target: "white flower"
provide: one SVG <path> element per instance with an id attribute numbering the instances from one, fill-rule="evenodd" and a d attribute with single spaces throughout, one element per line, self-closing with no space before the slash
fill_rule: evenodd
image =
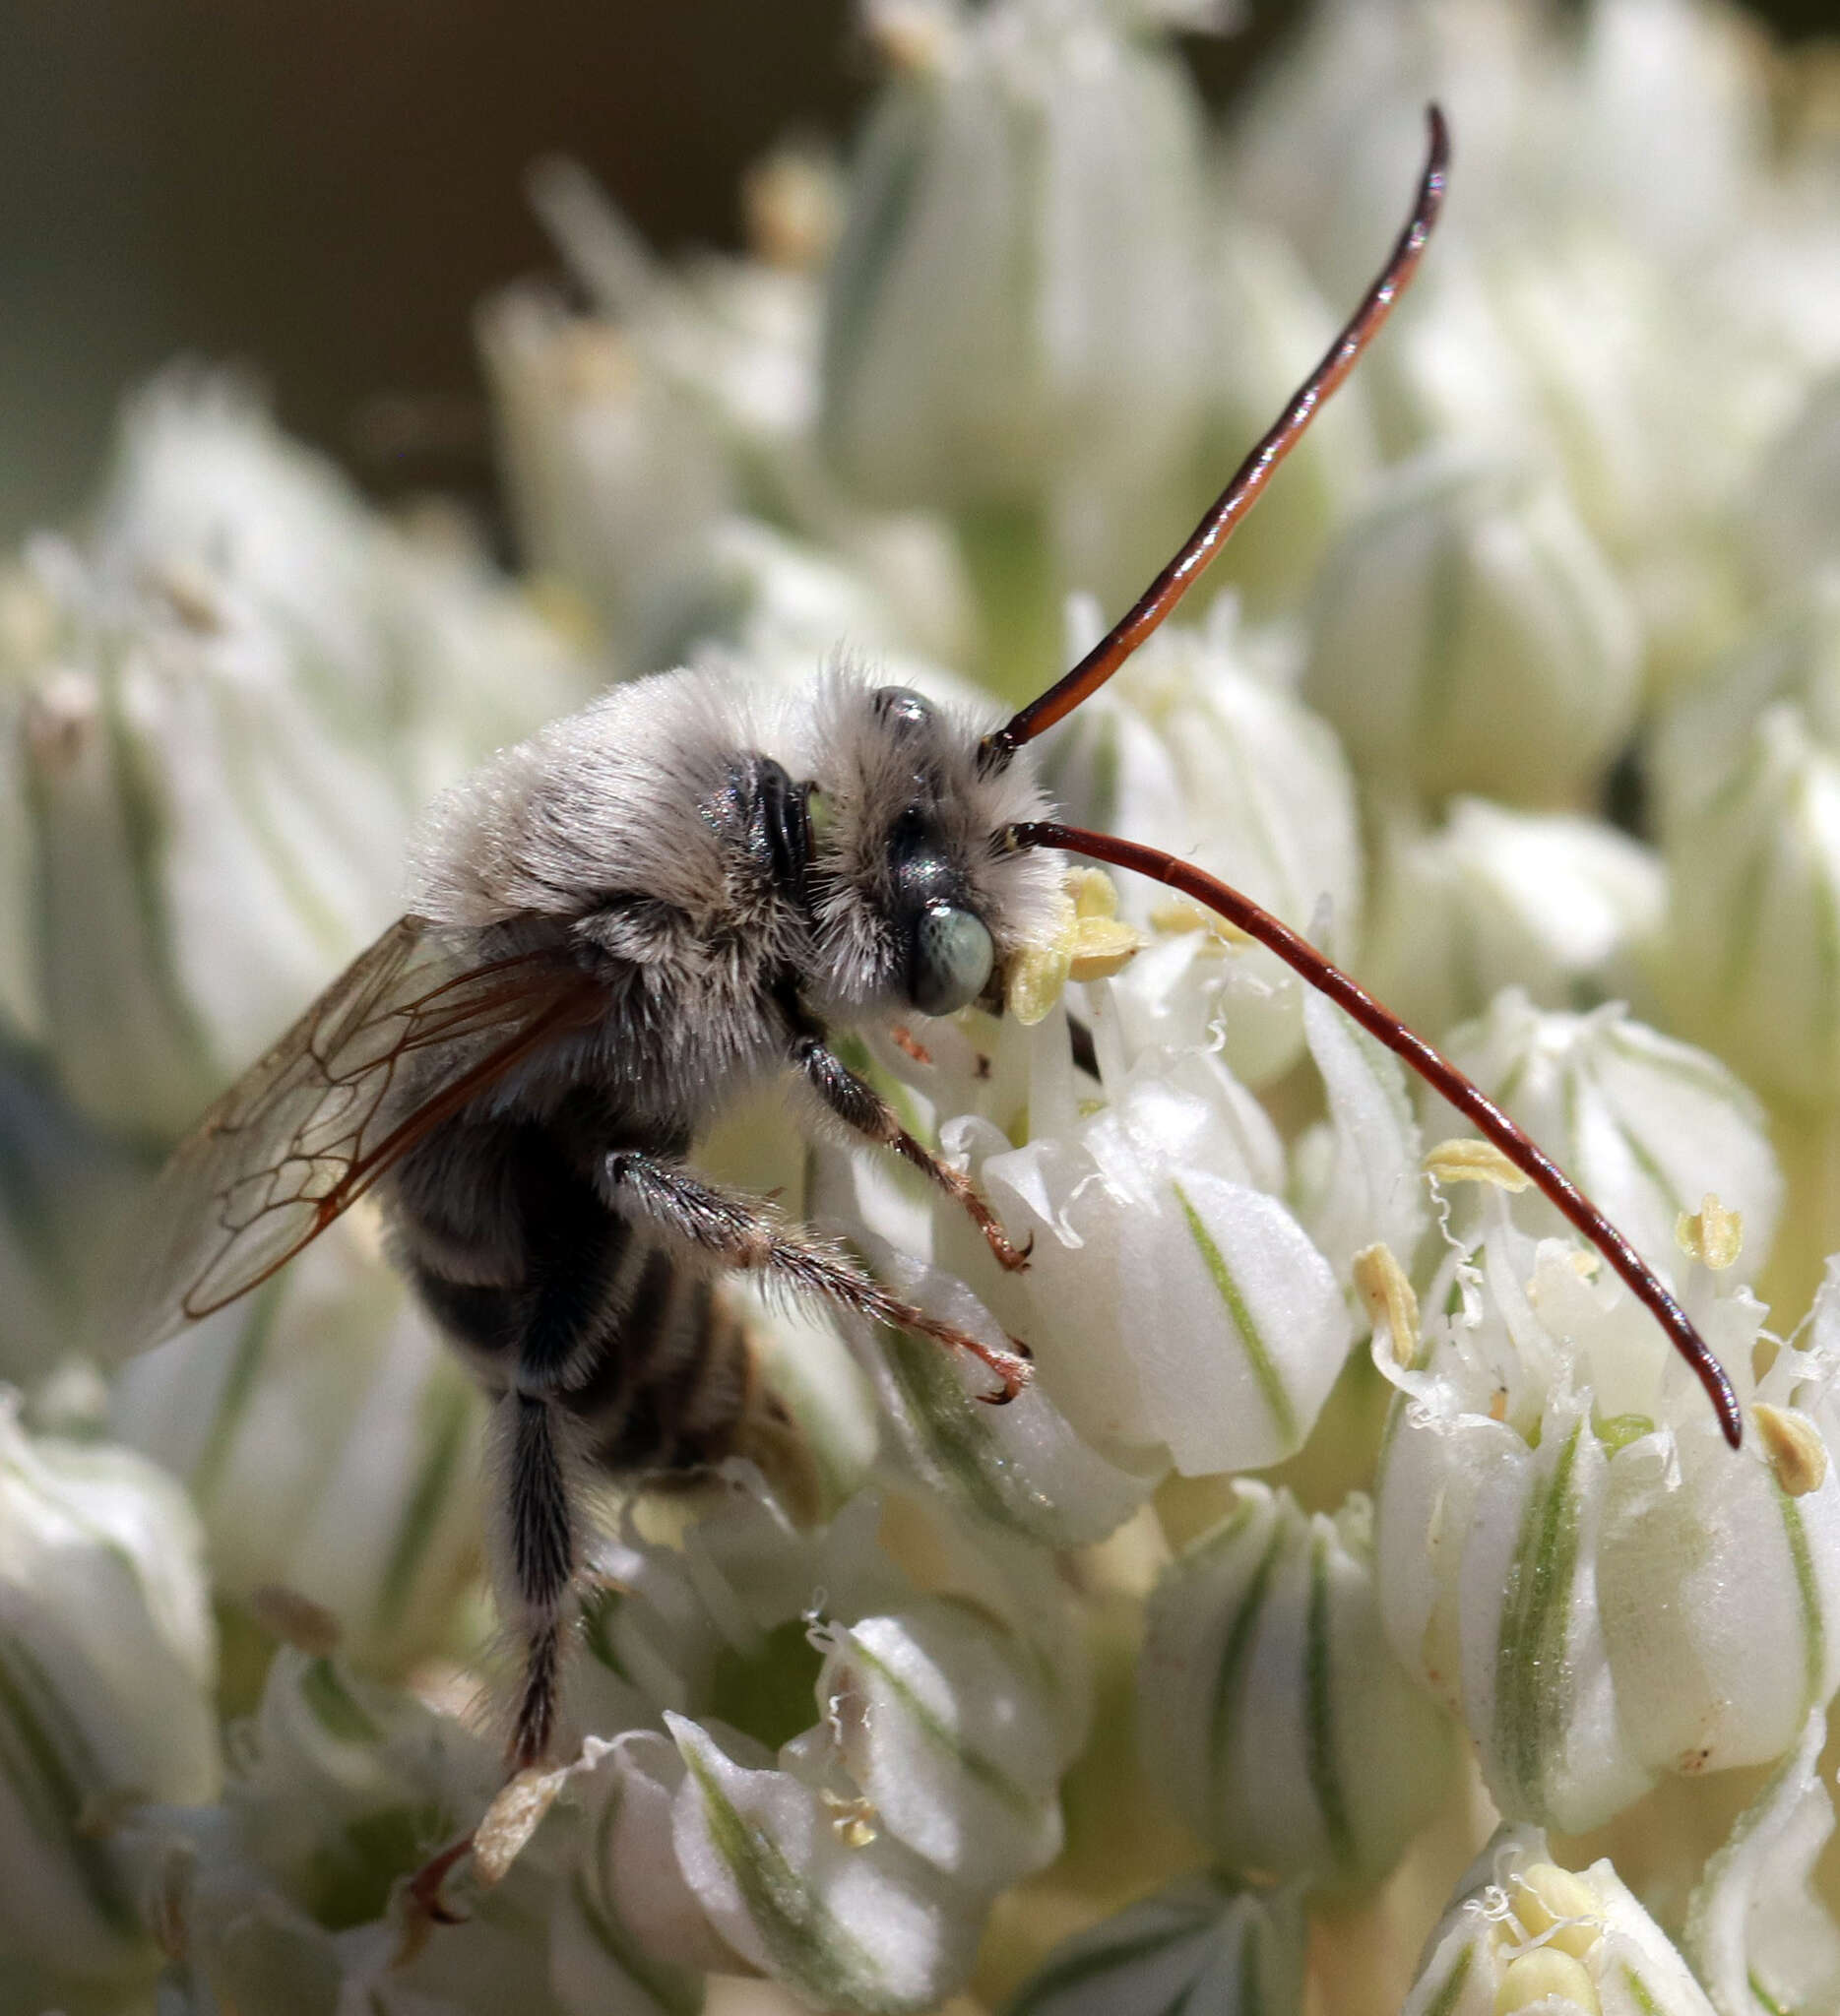
<path id="1" fill-rule="evenodd" d="M 1043 779 L 1070 819 L 1175 852 L 1215 873 L 1299 929 L 1312 930 L 1327 910 L 1326 952 L 1344 955 L 1359 942 L 1363 865 L 1353 788 L 1343 752 L 1333 731 L 1262 671 L 1259 640 L 1241 631 L 1233 601 L 1219 601 L 1204 628 L 1166 627 L 1108 686 L 1044 742 Z M 1253 1084 L 1263 1084 L 1295 1062 L 1302 1047 L 1301 980 L 1269 952 L 1240 945 L 1222 968 L 1227 1059 Z M 1142 878 L 1127 875 L 1119 883 L 1123 912 L 1133 919 L 1206 930 L 1207 917 Z M 1096 631 L 1083 608 L 1075 617 Z"/>
<path id="2" fill-rule="evenodd" d="M 1305 368 L 1326 350 L 1338 328 L 1335 310 L 1314 286 L 1297 254 L 1279 233 L 1254 221 L 1259 213 L 1228 214 L 1215 231 L 1219 304 L 1216 314 L 1216 417 L 1203 453 L 1196 458 L 1202 493 L 1218 488 L 1222 475 L 1285 408 Z M 1379 465 L 1379 448 L 1364 373 L 1353 375 L 1287 459 L 1284 473 L 1236 531 L 1214 574 L 1219 583 L 1231 583 L 1253 610 L 1262 614 L 1291 609 L 1316 571 L 1331 532 L 1359 499 Z M 1368 252 L 1369 264 L 1378 253 L 1381 237 Z"/>
<path id="3" fill-rule="evenodd" d="M 1564 806 L 1596 784 L 1633 721 L 1639 685 L 1639 632 L 1622 591 L 1562 492 L 1550 482 L 1462 453 L 1435 451 L 1390 473 L 1325 557 L 1312 609 L 1304 693 L 1360 753 L 1369 783 L 1436 797 L 1471 789 L 1529 806 Z"/>
<path id="4" fill-rule="evenodd" d="M 74 1111 L 49 1083 L 40 1061 L 0 1048 L 0 1379 L 30 1391 L 70 1353 L 89 1341 L 109 1286 L 96 1254 L 116 1249 L 144 1192 L 145 1172 L 140 1160 Z"/>
<path id="5" fill-rule="evenodd" d="M 335 1226 L 262 1292 L 125 1365 L 113 1386 L 110 1414 L 115 1432 L 184 1479 L 209 1535 L 214 1583 L 221 1594 L 243 1602 L 271 1584 L 298 1591 L 339 1618 L 349 1653 L 367 1670 L 397 1672 L 450 1632 L 457 1601 L 476 1568 L 482 1522 L 481 1439 L 485 1409 L 473 1382 L 378 1251 L 376 1223 L 367 1217 Z"/>
<path id="6" fill-rule="evenodd" d="M 967 507 L 1032 505 L 1081 475 L 1166 470 L 1186 437 L 1204 391 L 1206 305 L 1201 253 L 1202 133 L 1194 93 L 1170 51 L 1126 34 L 1097 0 L 1066 7 L 1003 0 L 982 9 L 933 8 L 924 41 L 896 35 L 885 43 L 910 57 L 885 89 L 852 171 L 849 214 L 829 278 L 822 422 L 828 448 L 856 487 L 884 503 Z"/>
<path id="7" fill-rule="evenodd" d="M 1026 1552 L 934 1524 L 925 1551 L 957 1562 L 942 1593 L 922 1597 L 876 1541 L 877 1503 L 859 1498 L 826 1530 L 795 1538 L 769 1502 L 741 1496 L 687 1534 L 682 1554 L 625 1539 L 601 1555 L 609 1593 L 590 1620 L 596 1661 L 618 1684 L 622 1719 L 661 1723 L 667 1736 L 632 1734 L 593 1764 L 587 1896 L 603 1925 L 622 1927 L 652 1959 L 673 1966 L 720 1967 L 727 1951 L 819 2002 L 865 2010 L 927 2007 L 965 1976 L 984 1906 L 996 1889 L 1051 1858 L 1058 1847 L 1057 1779 L 1084 1733 L 1084 1695 L 1061 1603 Z M 615 1698 L 591 1673 L 583 1703 Z"/>
<path id="8" fill-rule="evenodd" d="M 1293 1193 L 1305 1227 L 1344 1282 L 1358 1253 L 1379 1242 L 1398 1254 L 1413 1254 L 1430 1221 L 1426 1184 L 1420 1168 L 1421 1140 L 1400 1061 L 1323 997 L 1311 992 L 1304 1000 L 1304 1020 L 1310 1052 L 1327 1095 L 1329 1119 L 1303 1135 L 1297 1147 Z"/>
<path id="9" fill-rule="evenodd" d="M 23 730 L 34 832 L 39 979 L 46 1041 L 66 1090 L 94 1117 L 159 1138 L 190 1122 L 232 1068 L 250 1059 L 391 915 L 409 812 L 378 764 L 328 732 L 271 640 L 227 632 L 169 606 L 136 601 L 118 621 L 100 584 L 71 552 L 42 546 L 34 554 L 62 601 L 66 628 L 25 704 Z"/>
<path id="10" fill-rule="evenodd" d="M 1015 1044 L 1020 1071 L 997 1070 L 980 1103 L 991 1117 L 964 1115 L 940 1129 L 947 1153 L 965 1157 L 1013 1239 L 1035 1239 L 1029 1272 L 1001 1279 L 974 1233 L 945 1209 L 937 1215 L 937 1253 L 1036 1354 L 1041 1388 L 1084 1439 L 1118 1463 L 1152 1473 L 1162 1460 L 1190 1475 L 1266 1465 L 1301 1446 L 1345 1357 L 1351 1328 L 1332 1268 L 1276 1195 L 1282 1164 L 1268 1119 L 1228 1070 L 1205 1050 L 1123 1052 L 1102 981 L 1087 990 L 1102 1039 L 1105 1103 L 1079 1116 L 1065 1021 L 1056 1013 Z M 1028 1113 L 1028 1139 L 1014 1148 L 1001 1126 L 1019 1107 Z"/>
<path id="11" fill-rule="evenodd" d="M 1679 1953 L 1605 1858 L 1576 1873 L 1551 1860 L 1545 1835 L 1537 1828 L 1506 1825 L 1499 1829 L 1466 1876 L 1429 1942 L 1402 2016 L 1713 2016 L 1712 2005 Z"/>
<path id="12" fill-rule="evenodd" d="M 46 2006 L 61 1992 L 147 1980 L 159 1962 L 140 1920 L 132 1866 L 112 1837 L 135 1806 L 149 1801 L 207 1802 L 219 1793 L 220 1766 L 213 1699 L 217 1660 L 196 1522 L 177 1485 L 144 1459 L 119 1449 L 29 1439 L 9 1405 L 0 1405 L 0 1941 L 14 1965 L 44 1970 Z"/>
<path id="13" fill-rule="evenodd" d="M 1062 1943 L 1006 2006 L 1009 2016 L 1177 2016 L 1184 2010 L 1207 2011 L 1212 2016 L 1293 2016 L 1303 2007 L 1305 1922 L 1296 1891 L 1239 1889 L 1212 1878 L 1198 1877 L 1174 1884 Z"/>
<path id="14" fill-rule="evenodd" d="M 1304 1516 L 1289 1493 L 1244 1480 L 1235 1486 L 1236 1507 L 1221 1524 L 1188 1545 L 1162 1578 L 1151 1601 L 1137 1692 L 1139 1741 L 1154 1781 L 1228 1869 L 1331 1888 L 1366 1886 L 1383 1877 L 1445 1794 L 1454 1758 L 1452 1724 L 1393 1657 L 1383 1636 L 1374 1589 L 1369 1508 L 1364 1497 L 1351 1500 L 1334 1519 Z"/>
<path id="15" fill-rule="evenodd" d="M 1814 568 L 1731 651 L 1717 658 L 1662 717 L 1654 738 L 1652 764 L 1658 823 L 1665 845 L 1691 849 L 1691 828 L 1744 788 L 1743 773 L 1757 760 L 1753 735 L 1764 716 L 1776 707 L 1792 711 L 1816 746 L 1829 751 L 1840 749 L 1840 569 Z"/>
<path id="16" fill-rule="evenodd" d="M 638 641 L 661 625 L 660 609 L 679 594 L 699 536 L 733 501 L 735 482 L 719 440 L 683 393 L 647 367 L 617 326 L 572 313 L 558 297 L 522 285 L 483 304 L 476 323 L 498 413 L 500 448 L 523 545 L 531 565 L 581 594 L 609 637 Z"/>
<path id="17" fill-rule="evenodd" d="M 1766 580 L 1779 590 L 1793 590 L 1819 568 L 1840 563 L 1840 540 L 1834 529 L 1840 524 L 1840 375 L 1839 371 L 1817 381 L 1807 393 L 1806 401 L 1760 458 L 1752 485 L 1748 516 L 1754 561 Z"/>
<path id="18" fill-rule="evenodd" d="M 433 1927 L 405 1894 L 408 1881 L 477 1820 L 499 1774 L 491 1746 L 455 1720 L 399 1691 L 366 1682 L 325 1654 L 284 1647 L 270 1669 L 257 1716 L 235 1730 L 222 1807 L 147 1812 L 134 1838 L 153 1916 L 173 1961 L 160 1984 L 162 2000 L 204 2016 L 244 2008 L 325 2015 L 457 2016 L 476 2007 L 513 2007 L 550 2016 L 572 2006 L 547 1993 L 550 1902 L 566 1859 L 567 1825 L 527 1849 L 500 1882 L 471 1885 L 462 1908 L 466 1922 Z"/>
<path id="19" fill-rule="evenodd" d="M 1812 1889 L 1814 1863 L 1835 1826 L 1832 1799 L 1818 1769 L 1826 1718 L 1811 1713 L 1801 1740 L 1735 1824 L 1726 1843 L 1712 1856 L 1690 1901 L 1682 1942 L 1721 2016 L 1751 2016 L 1755 2007 L 1831 2008 L 1840 1989 L 1840 1926 Z"/>
<path id="20" fill-rule="evenodd" d="M 1666 874 L 1654 852 L 1601 821 L 1571 815 L 1523 813 L 1477 798 L 1458 797 L 1441 827 L 1427 830 L 1416 817 L 1382 817 L 1360 971 L 1364 982 L 1409 1024 L 1435 1037 L 1484 1010 L 1504 987 L 1519 988 L 1544 1008 L 1589 1007 L 1644 989 L 1639 958 L 1659 931 L 1667 898 Z"/>
<path id="21" fill-rule="evenodd" d="M 1715 1048 L 1760 1090 L 1824 1104 L 1840 1091 L 1840 978 L 1825 955 L 1835 882 L 1840 879 L 1840 755 L 1820 741 L 1802 709 L 1786 701 L 1768 706 L 1736 751 L 1724 784 L 1669 840 L 1671 902 L 1661 945 L 1665 997 L 1687 1033 Z"/>
<path id="22" fill-rule="evenodd" d="M 46 609 L 33 663 L 16 668 L 20 768 L 31 817 L 23 843 L 35 926 L 27 995 L 65 1089 L 89 1115 L 154 1140 L 176 1133 L 396 912 L 411 816 L 422 793 L 576 695 L 583 676 L 577 660 L 463 540 L 389 529 L 252 409 L 208 381 L 201 389 L 160 387 L 136 410 L 92 553 L 42 538 L 28 550 L 29 573 Z"/>
<path id="23" fill-rule="evenodd" d="M 1450 1262 L 1429 1293 L 1424 1345 L 1409 1370 L 1375 1353 L 1403 1392 L 1388 1428 L 1377 1488 L 1377 1557 L 1382 1613 L 1393 1649 L 1468 1725 L 1491 1795 L 1504 1814 L 1581 1830 L 1623 1808 L 1667 1771 L 1690 1775 L 1777 1757 L 1840 1680 L 1840 1648 L 1832 1622 L 1840 1597 L 1840 1482 L 1825 1455 L 1826 1416 L 1814 1409 L 1832 1368 L 1823 1343 L 1811 1356 L 1785 1351 L 1753 1390 L 1750 1357 L 1763 1310 L 1744 1292 L 1715 1295 L 1704 1268 L 1685 1284 L 1686 1307 L 1726 1366 L 1756 1424 L 1740 1453 L 1728 1449 L 1702 1394 L 1642 1305 L 1559 1241 L 1535 1242 L 1510 1225 L 1498 1192 L 1473 1270 Z"/>
<path id="24" fill-rule="evenodd" d="M 1450 1034 L 1446 1055 L 1554 1158 L 1647 1260 L 1666 1275 L 1679 1271 L 1677 1228 L 1682 1214 L 1696 1212 L 1708 1192 L 1742 1216 L 1746 1272 L 1761 1272 L 1781 1214 L 1784 1188 L 1759 1104 L 1717 1059 L 1634 1021 L 1615 1002 L 1583 1016 L 1540 1012 L 1516 989 L 1499 995 L 1484 1017 Z M 1556 1233 L 1562 1223 L 1551 1207 L 1522 1222 Z M 1432 1127 L 1437 1134 L 1455 1132 L 1454 1116 L 1428 1091 L 1427 1105 L 1452 1124 Z"/>

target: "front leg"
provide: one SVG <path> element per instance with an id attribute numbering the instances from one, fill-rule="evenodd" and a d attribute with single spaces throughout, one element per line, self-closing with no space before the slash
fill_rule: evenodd
<path id="1" fill-rule="evenodd" d="M 610 1208 L 728 1266 L 756 1273 L 797 1292 L 818 1295 L 857 1315 L 968 1353 L 989 1367 L 1002 1382 L 999 1392 L 978 1396 L 998 1405 L 1015 1398 L 1031 1376 L 1026 1354 L 998 1350 L 894 1296 L 832 1246 L 802 1228 L 786 1225 L 767 1205 L 714 1187 L 673 1161 L 624 1149 L 607 1154 L 601 1166 L 602 1191 Z"/>
<path id="2" fill-rule="evenodd" d="M 1011 1272 L 1027 1268 L 1031 1245 L 1016 1249 L 970 1177 L 940 1160 L 904 1128 L 895 1109 L 868 1084 L 850 1070 L 819 1035 L 805 1034 L 794 1040 L 792 1056 L 795 1068 L 828 1108 L 850 1128 L 877 1145 L 892 1148 L 968 1213 L 1000 1265 Z"/>

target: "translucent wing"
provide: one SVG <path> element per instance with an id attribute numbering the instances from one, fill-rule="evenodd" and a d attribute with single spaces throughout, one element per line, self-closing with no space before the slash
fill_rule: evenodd
<path id="1" fill-rule="evenodd" d="M 416 1140 L 550 1038 L 590 1021 L 603 1003 L 591 980 L 551 955 L 527 954 L 486 963 L 470 962 L 452 937 L 420 918 L 405 917 L 389 928 L 216 1103 L 172 1156 L 157 1184 L 140 1250 L 148 1256 L 131 1327 L 135 1347 L 154 1344 L 259 1286 L 357 1200 Z"/>

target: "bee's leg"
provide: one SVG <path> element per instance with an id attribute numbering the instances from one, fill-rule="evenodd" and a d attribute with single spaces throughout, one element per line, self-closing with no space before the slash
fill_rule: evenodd
<path id="1" fill-rule="evenodd" d="M 828 1109 L 848 1126 L 875 1144 L 893 1149 L 964 1209 L 981 1231 L 996 1260 L 1008 1271 L 1018 1271 L 1027 1267 L 1030 1247 L 1016 1248 L 969 1176 L 940 1160 L 906 1130 L 894 1108 L 867 1083 L 851 1071 L 819 1036 L 798 1037 L 793 1048 L 793 1063 Z"/>
<path id="2" fill-rule="evenodd" d="M 499 1405 L 507 1419 L 508 1445 L 504 1461 L 505 1499 L 503 1544 L 506 1613 L 524 1640 L 524 1668 L 507 1760 L 515 1773 L 542 1760 L 554 1730 L 566 1606 L 577 1562 L 577 1523 L 567 1480 L 558 1409 L 549 1399 L 513 1391 Z"/>
<path id="3" fill-rule="evenodd" d="M 801 1228 L 790 1227 L 761 1202 L 718 1189 L 672 1161 L 623 1149 L 608 1154 L 602 1163 L 604 1193 L 609 1206 L 728 1266 L 757 1273 L 792 1290 L 823 1297 L 854 1313 L 973 1354 L 1000 1377 L 1001 1392 L 982 1397 L 996 1401 L 1012 1400 L 1027 1382 L 1030 1368 L 1023 1353 L 999 1350 L 891 1294 L 837 1249 Z"/>

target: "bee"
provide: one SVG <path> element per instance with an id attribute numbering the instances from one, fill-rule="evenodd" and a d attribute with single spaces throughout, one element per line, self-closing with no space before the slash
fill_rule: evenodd
<path id="1" fill-rule="evenodd" d="M 1098 689 L 1175 605 L 1370 341 L 1415 272 L 1443 197 L 1449 143 L 1437 110 L 1413 213 L 1378 279 L 1325 356 L 1159 579 L 1082 663 L 1007 723 L 978 722 L 910 691 L 833 672 L 797 705 L 778 705 L 716 675 L 676 670 L 628 683 L 498 756 L 437 802 L 417 849 L 412 912 L 390 928 L 218 1102 L 176 1152 L 157 1188 L 144 1333 L 151 1343 L 247 1293 L 375 1186 L 400 1264 L 437 1325 L 495 1398 L 501 1478 L 493 1556 L 502 1611 L 523 1652 L 508 1760 L 518 1770 L 542 1760 L 555 1732 L 562 1654 L 584 1535 L 574 1480 L 594 1467 L 618 1475 L 696 1472 L 744 1447 L 764 1409 L 742 1325 L 718 1292 L 724 1271 L 739 1271 L 981 1359 L 999 1403 L 1027 1381 L 1026 1352 L 997 1349 L 899 1298 L 824 1237 L 698 1175 L 685 1159 L 708 1120 L 751 1085 L 791 1074 L 822 1115 L 910 1162 L 972 1218 L 1002 1266 L 1027 1265 L 969 1179 L 908 1133 L 889 1104 L 840 1058 L 830 1032 L 998 1002 L 1005 965 L 1047 927 L 1069 851 L 1160 878 L 1261 940 L 1405 1059 L 1539 1183 L 1653 1309 L 1706 1385 L 1734 1445 L 1740 1417 L 1723 1371 L 1665 1288 L 1562 1173 L 1465 1078 L 1277 919 L 1191 865 L 1139 845 L 1058 823 L 1036 781 L 1027 745 Z"/>

